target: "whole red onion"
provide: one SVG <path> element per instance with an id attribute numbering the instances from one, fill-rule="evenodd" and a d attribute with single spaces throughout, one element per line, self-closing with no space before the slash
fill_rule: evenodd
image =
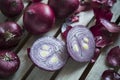
<path id="1" fill-rule="evenodd" d="M 22 34 L 22 29 L 21 28 L 17 23 L 13 22 L 5 22 L 1 24 L 0 25 L 0 49 L 6 48 L 10 48 L 16 46 L 19 42 L 21 38 Z"/>
<path id="2" fill-rule="evenodd" d="M 79 0 L 49 0 L 48 3 L 49 6 L 50 4 L 50 7 L 54 10 L 56 17 L 61 19 L 65 18 L 69 16 L 73 13 L 75 12 L 75 11 L 79 6 Z"/>
<path id="3" fill-rule="evenodd" d="M 24 27 L 27 31 L 31 33 L 36 35 L 37 33 L 37 35 L 43 33 L 44 33 L 50 30 L 52 27 L 55 21 L 55 17 L 53 11 L 47 4 L 39 3 L 34 3 L 30 5 L 26 10 L 23 17 Z"/>
<path id="4" fill-rule="evenodd" d="M 0 0 L 0 9 L 3 14 L 8 17 L 14 17 L 20 14 L 22 11 L 24 7 L 22 0 Z"/>
<path id="5" fill-rule="evenodd" d="M 15 53 L 11 51 L 0 51 L 0 77 L 3 78 L 9 77 L 11 75 L 15 73 L 18 69 L 20 65 L 20 61 L 19 58 L 16 53 Z"/>

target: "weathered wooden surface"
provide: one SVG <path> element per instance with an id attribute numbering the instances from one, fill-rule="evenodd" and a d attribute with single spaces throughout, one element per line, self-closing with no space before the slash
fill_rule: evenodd
<path id="1" fill-rule="evenodd" d="M 46 36 L 53 36 L 59 39 L 61 39 L 60 30 L 60 28 L 62 21 L 60 22 L 58 21 L 50 31 L 43 35 L 37 36 L 30 35 L 28 32 L 24 31 L 24 33 L 21 41 L 19 45 L 14 49 L 13 50 L 17 53 L 20 58 L 21 63 L 20 66 L 20 67 L 16 73 L 10 77 L 5 79 L 0 79 L 1 80 L 79 80 L 80 77 L 88 66 L 88 63 L 80 63 L 76 62 L 70 58 L 68 60 L 65 66 L 60 70 L 55 72 L 51 72 L 45 71 L 34 66 L 34 65 L 29 58 L 27 54 L 27 48 L 30 48 L 35 40 L 36 40 L 41 37 Z M 105 58 L 107 53 L 111 47 L 118 45 L 120 46 L 120 37 L 119 37 L 115 44 L 114 44 L 103 50 L 101 54 L 98 58 L 96 62 L 93 66 L 89 73 L 88 74 L 85 80 L 100 80 L 101 75 L 103 71 L 109 68 L 105 64 Z M 93 25 L 94 21 L 93 17 L 94 15 L 92 10 L 84 12 L 83 11 L 80 15 L 80 23 L 78 24 L 84 25 L 90 27 Z M 113 23 L 120 15 L 120 8 L 118 7 L 120 4 L 120 0 L 117 0 L 117 2 L 112 9 L 112 11 L 114 14 L 113 18 L 112 19 Z M 4 22 L 8 18 L 6 17 L 0 13 L 0 23 Z M 23 24 L 22 14 L 21 16 L 17 21 L 18 24 L 22 26 Z M 25 8 L 28 4 L 28 2 L 24 2 Z M 47 3 L 47 0 L 43 0 L 44 3 Z M 81 80 L 83 80 L 82 78 Z M 120 73 L 120 70 L 119 71 Z"/>

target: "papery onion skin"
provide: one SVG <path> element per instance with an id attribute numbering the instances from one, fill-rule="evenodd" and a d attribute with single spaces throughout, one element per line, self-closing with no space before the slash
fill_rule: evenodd
<path id="1" fill-rule="evenodd" d="M 90 61 L 94 54 L 95 48 L 95 43 L 94 38 L 92 34 L 89 30 L 89 28 L 88 30 L 85 26 L 79 25 L 77 25 L 71 29 L 70 30 L 67 35 L 67 46 L 68 52 L 73 59 L 79 62 L 86 62 Z"/>
<path id="2" fill-rule="evenodd" d="M 0 51 L 0 78 L 6 78 L 14 74 L 18 69 L 20 65 L 20 61 L 19 58 L 16 53 L 15 53 L 11 51 L 5 50 L 7 51 Z"/>
<path id="3" fill-rule="evenodd" d="M 103 18 L 101 18 L 100 21 L 101 23 L 109 32 L 114 33 L 119 33 L 120 31 L 120 26 L 117 25 L 117 24 L 110 22 L 107 20 Z"/>
<path id="4" fill-rule="evenodd" d="M 95 38 L 96 47 L 103 48 L 113 43 L 113 42 L 115 38 L 115 36 L 111 33 L 107 31 L 103 25 L 99 24 L 98 24 L 90 28 L 90 29 L 92 32 Z M 114 38 L 113 39 L 113 37 L 114 37 Z"/>
<path id="5" fill-rule="evenodd" d="M 68 55 L 66 50 L 65 43 L 53 37 L 45 37 L 41 38 L 36 41 L 35 41 L 30 50 L 29 56 L 33 63 L 40 68 L 41 68 L 48 71 L 55 71 L 63 67 L 67 60 L 69 56 Z M 44 56 L 43 51 L 49 54 L 46 55 L 45 54 Z M 43 49 L 44 47 L 42 46 L 46 46 L 45 49 Z M 55 64 L 54 61 L 51 60 L 53 59 L 55 60 Z M 46 50 L 47 49 L 49 50 Z"/>
<path id="6" fill-rule="evenodd" d="M 114 47 L 108 52 L 108 54 L 106 58 L 106 62 L 109 66 L 114 67 L 119 67 L 120 69 L 120 47 L 118 46 Z"/>
<path id="7" fill-rule="evenodd" d="M 0 25 L 0 49 L 6 49 L 11 48 L 17 45 L 21 39 L 22 35 L 22 29 L 17 23 L 13 22 L 12 22 L 8 21 L 10 22 L 5 22 L 1 24 Z"/>
<path id="8" fill-rule="evenodd" d="M 101 75 L 102 80 L 120 80 L 120 74 L 113 70 L 105 70 L 102 75 L 102 77 Z"/>
<path id="9" fill-rule="evenodd" d="M 20 14 L 22 11 L 24 7 L 22 0 L 0 0 L 0 9 L 3 14 L 8 17 L 15 17 L 19 15 L 20 15 Z"/>
<path id="10" fill-rule="evenodd" d="M 116 1 L 117 0 L 92 0 L 92 2 L 100 3 L 101 4 L 107 6 L 112 7 Z"/>
<path id="11" fill-rule="evenodd" d="M 54 11 L 55 14 L 57 18 L 61 19 L 65 19 L 67 17 L 71 15 L 75 12 L 75 9 L 76 11 L 79 6 L 79 1 L 77 0 L 49 0 L 48 2 L 48 6 L 49 4 L 50 6 Z"/>
<path id="12" fill-rule="evenodd" d="M 38 35 L 48 32 L 52 27 L 55 22 L 55 16 L 53 11 L 47 4 L 41 3 L 34 3 L 30 5 L 26 10 L 23 17 L 24 27 L 27 31 L 31 33 L 31 34 Z"/>
<path id="13" fill-rule="evenodd" d="M 41 0 L 29 0 L 32 2 L 39 2 L 43 0 Z"/>

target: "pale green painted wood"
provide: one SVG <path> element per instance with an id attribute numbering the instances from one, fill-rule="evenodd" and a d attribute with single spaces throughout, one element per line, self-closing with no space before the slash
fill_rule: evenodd
<path id="1" fill-rule="evenodd" d="M 120 46 L 120 34 L 119 37 L 116 42 L 112 45 L 103 50 L 101 54 L 95 64 L 92 68 L 87 77 L 86 76 L 86 80 L 101 80 L 101 76 L 104 70 L 111 69 L 110 67 L 106 66 L 105 62 L 106 56 L 110 49 L 114 47 L 115 46 Z M 120 7 L 118 7 L 120 4 L 120 0 L 118 0 L 118 1 L 114 6 L 112 9 L 113 15 L 112 21 L 115 21 L 120 15 Z M 119 72 L 120 74 L 120 69 Z"/>

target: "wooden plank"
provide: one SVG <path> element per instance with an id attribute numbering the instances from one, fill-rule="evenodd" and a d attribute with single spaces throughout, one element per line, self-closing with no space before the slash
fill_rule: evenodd
<path id="1" fill-rule="evenodd" d="M 35 67 L 29 76 L 28 76 L 27 80 L 33 80 L 41 78 L 39 77 L 42 76 L 41 79 L 42 80 L 49 80 L 53 74 L 54 73 L 46 72 L 48 71 L 39 70 L 36 66 L 36 69 Z M 78 23 L 86 26 L 90 21 L 93 17 L 93 11 L 92 10 L 90 11 L 82 12 L 80 15 L 80 23 Z M 64 72 L 62 73 L 67 72 L 69 71 L 68 67 L 71 65 L 68 65 L 72 63 L 73 65 L 74 63 L 73 67 L 74 65 L 78 66 L 74 68 L 80 67 L 79 68 L 82 66 L 83 66 L 83 64 L 81 65 L 76 65 L 79 63 L 77 63 L 70 59 L 66 65 L 63 69 L 65 69 L 66 70 L 67 67 L 67 70 L 68 71 L 64 71 Z M 61 39 L 61 37 L 59 34 L 58 38 Z M 31 78 L 35 76 L 36 78 L 35 79 Z M 79 24 L 77 23 L 73 24 L 75 25 Z M 48 77 L 44 77 L 47 76 L 50 76 Z M 62 77 L 66 78 L 63 76 L 62 76 Z M 74 70 L 73 68 L 72 71 Z M 89 13 L 89 14 L 88 15 L 88 13 Z M 85 18 L 85 16 L 86 16 L 86 17 Z M 45 73 L 42 73 L 43 72 Z M 36 74 L 37 73 L 39 74 Z M 45 75 L 45 76 L 44 76 L 44 75 Z"/>
<path id="2" fill-rule="evenodd" d="M 87 64 L 88 63 L 81 63 L 77 62 L 70 58 L 69 59 L 67 63 L 63 68 L 55 79 L 56 80 L 78 80 L 80 75 L 81 75 L 85 68 L 86 68 Z M 87 26 L 87 25 L 93 17 L 94 15 L 92 10 L 84 12 L 83 11 L 80 15 L 80 21 L 79 25 L 82 25 Z"/>
<path id="3" fill-rule="evenodd" d="M 105 49 L 104 52 L 102 52 L 98 59 L 91 70 L 86 78 L 86 80 L 101 80 L 101 76 L 104 71 L 108 69 L 110 69 L 110 67 L 106 66 L 105 62 L 106 56 L 110 49 L 114 47 L 115 46 L 116 46 L 120 45 L 120 35 L 119 37 L 115 44 L 112 45 Z"/>
<path id="4" fill-rule="evenodd" d="M 0 10 L 0 23 L 2 23 L 8 18 L 4 16 L 1 12 Z"/>
<path id="5" fill-rule="evenodd" d="M 112 47 L 117 46 L 119 45 L 120 47 L 120 34 L 119 37 L 115 43 L 102 51 L 101 55 L 99 57 L 93 67 L 89 73 L 86 78 L 86 80 L 101 80 L 101 76 L 104 70 L 106 70 L 110 68 L 111 67 L 106 66 L 105 62 L 106 56 L 109 51 Z M 112 21 L 116 21 L 116 19 L 120 16 L 119 12 L 120 14 L 120 8 L 118 7 L 120 4 L 120 0 L 117 1 L 117 2 L 112 9 L 113 15 Z M 119 71 L 120 73 L 120 70 Z"/>

